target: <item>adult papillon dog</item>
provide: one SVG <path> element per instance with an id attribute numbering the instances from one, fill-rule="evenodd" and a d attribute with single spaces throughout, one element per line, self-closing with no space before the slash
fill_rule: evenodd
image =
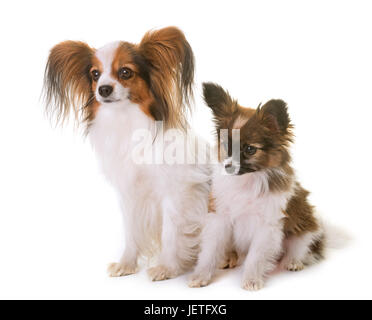
<path id="1" fill-rule="evenodd" d="M 97 50 L 82 42 L 66 41 L 56 45 L 50 53 L 45 72 L 45 91 L 47 110 L 58 120 L 63 121 L 72 112 L 78 120 L 86 124 L 86 130 L 106 177 L 118 192 L 125 223 L 125 250 L 119 262 L 111 264 L 108 269 L 109 275 L 114 277 L 132 274 L 138 270 L 140 257 L 157 257 L 156 263 L 148 271 L 150 278 L 155 281 L 172 278 L 188 270 L 196 262 L 202 222 L 207 214 L 209 186 L 209 174 L 206 166 L 195 164 L 165 163 L 156 159 L 147 163 L 139 162 L 132 156 L 135 149 L 138 157 L 150 154 L 159 156 L 158 147 L 177 142 L 164 141 L 163 136 L 168 132 L 175 129 L 184 132 L 189 128 L 187 118 L 191 100 L 194 71 L 194 58 L 192 50 L 183 33 L 175 27 L 168 27 L 163 29 L 147 32 L 139 44 L 120 41 L 109 44 Z M 150 138 L 142 150 L 138 151 L 138 138 L 144 130 L 150 133 Z M 189 148 L 185 147 L 188 152 L 194 152 Z M 164 134 L 160 134 L 160 126 Z"/>

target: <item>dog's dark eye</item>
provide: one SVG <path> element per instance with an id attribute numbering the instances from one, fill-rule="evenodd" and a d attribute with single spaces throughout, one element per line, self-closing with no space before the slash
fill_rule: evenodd
<path id="1" fill-rule="evenodd" d="M 126 80 L 130 79 L 133 75 L 133 71 L 131 69 L 124 67 L 119 70 L 118 74 L 120 78 Z"/>
<path id="2" fill-rule="evenodd" d="M 92 78 L 95 82 L 96 81 L 98 80 L 100 76 L 100 72 L 97 70 L 92 70 L 91 72 Z"/>
<path id="3" fill-rule="evenodd" d="M 246 156 L 250 156 L 254 155 L 257 151 L 257 147 L 251 146 L 253 145 L 244 144 L 243 147 L 243 155 Z"/>

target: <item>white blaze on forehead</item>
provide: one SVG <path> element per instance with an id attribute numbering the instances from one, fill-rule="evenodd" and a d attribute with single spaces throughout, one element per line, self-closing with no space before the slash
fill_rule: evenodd
<path id="1" fill-rule="evenodd" d="M 105 72 L 109 69 L 111 72 L 111 66 L 117 50 L 119 46 L 120 42 L 113 42 L 108 44 L 97 50 L 95 56 L 99 59 L 102 64 L 103 68 L 103 72 Z"/>
<path id="2" fill-rule="evenodd" d="M 115 57 L 116 53 L 117 50 L 120 44 L 120 42 L 112 42 L 97 50 L 95 55 L 102 65 L 102 73 L 99 82 L 103 84 L 103 82 L 109 81 L 114 81 L 114 80 L 111 76 L 112 63 Z"/>

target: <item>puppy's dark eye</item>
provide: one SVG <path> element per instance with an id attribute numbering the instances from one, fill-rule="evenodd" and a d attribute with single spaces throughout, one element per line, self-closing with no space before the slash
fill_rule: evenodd
<path id="1" fill-rule="evenodd" d="M 96 70 L 92 70 L 91 72 L 92 78 L 95 82 L 96 81 L 98 80 L 100 76 L 100 72 L 99 71 L 95 69 Z"/>
<path id="2" fill-rule="evenodd" d="M 245 144 L 243 146 L 243 155 L 247 157 L 250 156 L 254 155 L 257 151 L 257 147 L 251 145 Z"/>
<path id="3" fill-rule="evenodd" d="M 131 69 L 124 67 L 122 69 L 121 67 L 118 73 L 119 77 L 122 79 L 126 80 L 130 79 L 133 75 L 133 71 Z"/>

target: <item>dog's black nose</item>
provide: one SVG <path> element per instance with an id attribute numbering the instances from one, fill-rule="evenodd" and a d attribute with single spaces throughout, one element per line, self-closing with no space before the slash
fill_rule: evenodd
<path id="1" fill-rule="evenodd" d="M 102 85 L 104 86 L 100 86 L 98 92 L 99 90 L 99 93 L 102 97 L 107 98 L 113 91 L 113 87 L 109 85 Z"/>

